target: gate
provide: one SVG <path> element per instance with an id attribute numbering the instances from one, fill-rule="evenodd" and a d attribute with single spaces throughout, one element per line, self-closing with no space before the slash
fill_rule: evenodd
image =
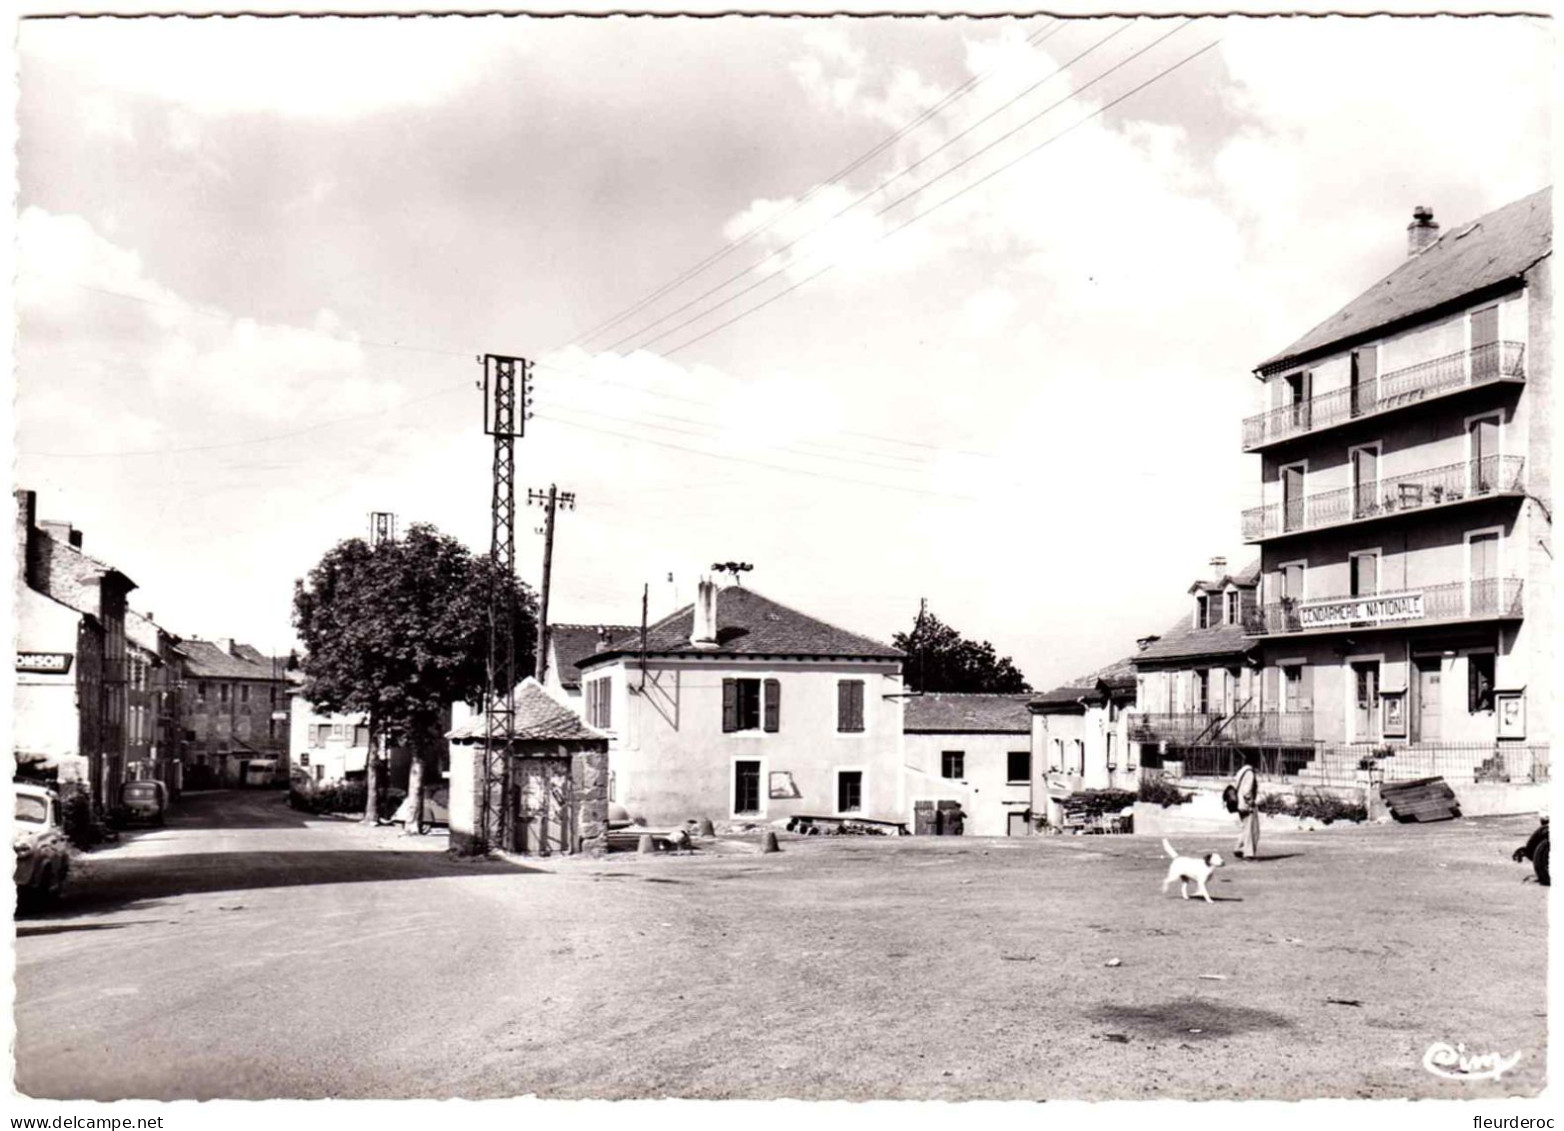
<path id="1" fill-rule="evenodd" d="M 522 757 L 513 760 L 511 809 L 512 851 L 532 855 L 573 852 L 575 835 L 575 807 L 571 784 L 569 759 Z"/>

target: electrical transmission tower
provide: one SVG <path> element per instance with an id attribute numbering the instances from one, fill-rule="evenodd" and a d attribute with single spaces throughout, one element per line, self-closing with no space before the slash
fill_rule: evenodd
<path id="1" fill-rule="evenodd" d="M 548 661 L 548 616 L 555 514 L 558 507 L 574 510 L 575 498 L 574 492 L 559 492 L 552 483 L 547 491 L 528 489 L 528 503 L 545 507 L 545 525 L 539 532 L 545 536 L 544 556 L 538 618 L 535 663 L 535 677 L 540 684 L 544 683 Z"/>
<path id="2" fill-rule="evenodd" d="M 531 415 L 531 362 L 521 358 L 488 354 L 484 356 L 484 432 L 494 439 L 491 515 L 491 581 L 488 602 L 489 645 L 483 710 L 486 723 L 484 770 L 475 839 L 478 852 L 504 845 L 509 775 L 509 756 L 514 739 L 516 670 L 515 559 L 515 469 L 514 440 L 525 435 L 525 422 Z"/>
<path id="3" fill-rule="evenodd" d="M 390 543 L 395 541 L 396 515 L 391 512 L 370 512 L 370 547 L 376 547 L 384 543 Z"/>

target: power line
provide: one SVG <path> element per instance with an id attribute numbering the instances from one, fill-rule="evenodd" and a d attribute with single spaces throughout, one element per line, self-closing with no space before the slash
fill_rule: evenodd
<path id="1" fill-rule="evenodd" d="M 1003 104 L 920 159 L 889 177 L 857 197 L 822 223 L 774 250 L 762 259 L 725 279 L 684 304 L 606 347 L 606 352 L 610 352 L 672 318 L 747 275 L 752 273 L 812 236 L 820 232 L 857 206 L 913 171 L 956 142 L 961 140 L 1065 70 L 1130 27 L 1130 23 L 1125 23 Z M 685 322 L 642 344 L 642 349 L 689 323 Z M 723 302 L 730 302 L 772 278 L 768 276 Z"/>
<path id="2" fill-rule="evenodd" d="M 1222 41 L 1220 37 L 1082 118 L 1068 127 L 968 185 L 881 234 L 875 242 L 881 242 L 1024 160 L 1096 117 L 1215 47 Z M 840 261 L 826 265 L 817 271 L 718 325 L 662 353 L 663 357 L 670 357 L 773 303 L 840 265 Z"/>
<path id="3" fill-rule="evenodd" d="M 998 73 L 997 69 L 973 77 L 950 92 L 933 106 L 890 135 L 852 162 L 818 182 L 787 208 L 748 231 L 616 315 L 573 337 L 566 345 L 583 343 L 605 330 L 620 323 L 762 234 L 802 207 L 823 189 L 855 171 L 952 104 Z M 1066 22 L 1056 17 L 1052 31 L 1045 26 L 1026 40 L 1030 44 L 1040 44 L 1064 29 Z"/>

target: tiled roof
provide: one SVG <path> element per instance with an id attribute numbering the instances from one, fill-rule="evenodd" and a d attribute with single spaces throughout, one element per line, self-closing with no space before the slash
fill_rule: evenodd
<path id="1" fill-rule="evenodd" d="M 575 741 L 590 740 L 607 741 L 608 735 L 585 723 L 575 711 L 555 699 L 531 676 L 517 685 L 515 696 L 515 739 L 523 741 Z M 446 738 L 460 742 L 472 742 L 483 737 L 487 732 L 485 717 L 476 713 L 470 720 L 447 733 Z"/>
<path id="2" fill-rule="evenodd" d="M 1435 243 L 1407 260 L 1379 282 L 1256 369 L 1270 371 L 1324 349 L 1509 280 L 1517 279 L 1551 250 L 1551 186 L 1485 215 L 1474 223 L 1455 225 L 1445 230 Z"/>
<path id="3" fill-rule="evenodd" d="M 1217 580 L 1199 580 L 1192 585 L 1189 591 L 1223 592 L 1230 583 L 1241 588 L 1258 585 L 1261 572 L 1261 561 L 1257 559 L 1236 574 L 1228 574 Z"/>
<path id="4" fill-rule="evenodd" d="M 1031 724 L 1026 704 L 1032 697 L 1031 693 L 1006 694 L 946 693 L 929 693 L 919 696 L 910 696 L 904 699 L 904 733 L 1029 733 Z"/>
<path id="5" fill-rule="evenodd" d="M 1204 629 L 1193 628 L 1193 615 L 1187 612 L 1166 631 L 1130 659 L 1137 666 L 1148 661 L 1168 660 L 1198 656 L 1242 656 L 1254 646 L 1254 642 L 1246 640 L 1241 625 L 1219 625 Z M 1191 586 L 1190 592 L 1221 593 L 1230 580 L 1242 590 L 1258 586 L 1262 563 L 1257 559 L 1236 574 L 1227 576 L 1217 582 L 1201 581 Z"/>
<path id="6" fill-rule="evenodd" d="M 696 649 L 690 642 L 693 620 L 693 606 L 689 606 L 648 627 L 646 652 L 652 654 L 805 656 L 900 659 L 904 656 L 896 648 L 836 627 L 776 603 L 753 590 L 735 585 L 719 590 L 717 597 L 717 647 Z M 634 654 L 640 648 L 638 639 L 582 659 L 581 664 L 589 665 L 604 657 Z"/>
<path id="7" fill-rule="evenodd" d="M 548 628 L 550 642 L 553 648 L 553 661 L 557 666 L 557 675 L 563 687 L 573 690 L 579 687 L 581 674 L 577 665 L 583 659 L 596 653 L 602 633 L 606 633 L 610 641 L 639 633 L 638 626 L 615 625 L 551 624 Z"/>
<path id="8" fill-rule="evenodd" d="M 185 657 L 187 674 L 191 677 L 264 680 L 278 680 L 282 678 L 280 666 L 274 669 L 273 662 L 251 646 L 236 644 L 235 649 L 240 655 L 230 655 L 213 642 L 196 639 L 184 639 L 175 648 Z"/>

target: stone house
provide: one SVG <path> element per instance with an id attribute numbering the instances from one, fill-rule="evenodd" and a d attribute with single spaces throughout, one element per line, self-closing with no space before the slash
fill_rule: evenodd
<path id="1" fill-rule="evenodd" d="M 1041 782 L 1035 774 L 1031 744 L 1032 718 L 1027 705 L 1033 697 L 1031 692 L 1010 694 L 942 693 L 908 694 L 903 701 L 903 734 L 907 803 L 915 809 L 918 801 L 957 801 L 962 809 L 965 835 L 985 836 L 1027 835 L 1032 831 L 1034 806 Z"/>
<path id="2" fill-rule="evenodd" d="M 267 657 L 251 646 L 225 638 L 209 641 L 190 636 L 176 646 L 182 668 L 180 697 L 185 783 L 195 788 L 243 785 L 258 772 L 249 769 L 253 762 L 268 781 L 286 782 L 288 770 L 290 702 L 286 657 Z"/>

